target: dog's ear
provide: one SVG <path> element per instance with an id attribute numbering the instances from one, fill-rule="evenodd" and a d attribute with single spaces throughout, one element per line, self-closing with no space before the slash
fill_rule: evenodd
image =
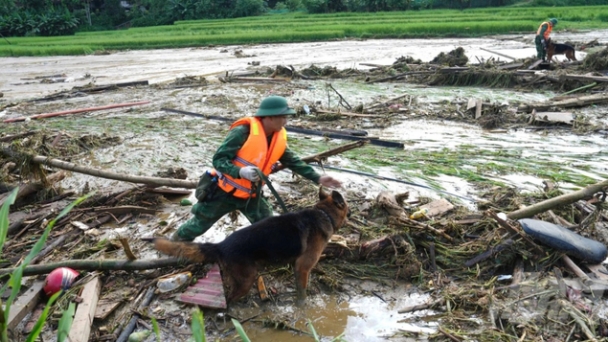
<path id="1" fill-rule="evenodd" d="M 337 207 L 342 209 L 343 208 L 346 206 L 346 203 L 343 197 L 340 193 L 336 191 L 332 191 L 331 196 L 332 196 L 332 200 Z"/>
<path id="2" fill-rule="evenodd" d="M 323 186 L 319 186 L 319 200 L 322 201 L 329 197 L 329 195 L 328 193 L 324 191 Z"/>

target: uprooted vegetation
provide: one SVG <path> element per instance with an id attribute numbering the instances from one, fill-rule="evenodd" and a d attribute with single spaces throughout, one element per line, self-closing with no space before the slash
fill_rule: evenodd
<path id="1" fill-rule="evenodd" d="M 350 190 L 346 194 L 352 212 L 348 221 L 325 251 L 323 259 L 314 272 L 309 289 L 311 293 L 329 292 L 348 295 L 356 289 L 357 280 L 372 280 L 389 285 L 410 282 L 432 295 L 429 303 L 413 308 L 399 308 L 399 313 L 429 309 L 440 324 L 440 333 L 431 336 L 431 340 L 445 340 L 445 336 L 486 341 L 504 338 L 547 336 L 563 337 L 570 333 L 580 337 L 592 332 L 593 336 L 603 337 L 601 308 L 603 304 L 597 290 L 586 290 L 585 283 L 576 285 L 577 274 L 563 259 L 564 251 L 528 243 L 514 231 L 522 231 L 516 221 L 497 219 L 496 212 L 510 213 L 560 195 L 562 191 L 548 183 L 545 191 L 523 194 L 509 188 L 489 187 L 481 189 L 477 211 L 471 211 L 452 198 L 444 211 L 422 219 L 411 219 L 410 214 L 435 202 L 427 197 L 409 201 L 408 194 L 379 193 L 372 201 L 361 191 Z M 135 296 L 154 284 L 166 270 L 126 272 L 101 263 L 100 260 L 124 257 L 126 251 L 143 251 L 150 248 L 140 241 L 118 237 L 102 237 L 105 224 L 123 225 L 150 219 L 156 235 L 164 235 L 176 228 L 175 222 L 158 221 L 154 216 L 160 206 L 185 193 L 158 192 L 146 187 L 135 187 L 110 193 L 98 194 L 85 201 L 57 223 L 48 245 L 61 243 L 62 249 L 48 250 L 36 260 L 50 264 L 80 258 L 106 271 L 100 274 L 102 283 L 114 285 L 104 287 L 100 296 L 120 307 L 126 297 Z M 56 147 L 54 157 L 66 158 L 74 153 L 116 143 L 112 137 L 70 137 L 39 132 L 11 140 L 12 147 L 4 149 L 2 165 L 16 164 L 11 168 L 3 167 L 4 188 L 2 198 L 11 186 L 33 177 L 45 184 L 44 173 L 34 173 L 23 155 L 47 151 L 49 143 Z M 4 250 L 4 268 L 9 268 L 28 251 L 28 245 L 41 234 L 46 222 L 77 193 L 54 185 L 52 194 L 41 188 L 17 207 L 24 214 L 9 227 L 9 241 Z M 567 201 L 537 214 L 536 218 L 570 227 L 585 236 L 608 245 L 608 218 L 605 214 L 606 205 L 601 196 L 586 197 L 572 203 Z M 129 311 L 118 310 L 105 316 L 92 330 L 97 339 L 115 336 L 123 329 Z M 280 289 L 270 296 L 273 301 L 291 300 L 281 295 L 292 281 L 292 269 L 282 266 L 267 268 L 263 274 L 267 283 Z M 308 207 L 315 203 L 317 188 L 306 181 L 297 179 L 289 184 L 301 194 L 284 198 L 289 209 Z M 62 298 L 54 310 L 60 310 L 75 298 L 86 277 Z M 195 278 L 203 277 L 209 268 L 174 264 L 175 271 L 192 271 Z M 251 293 L 240 305 L 250 306 L 260 301 L 256 294 Z M 184 178 L 183 173 L 170 168 L 163 176 Z M 561 292 L 559 283 L 565 281 L 575 292 Z M 531 306 L 526 298 L 542 298 L 542 305 Z M 481 321 L 462 320 L 472 316 L 480 317 Z M 169 315 L 167 321 L 180 320 L 179 316 Z M 271 326 L 284 320 L 275 317 Z M 393 336 L 410 336 L 406 331 Z M 548 310 L 547 316 L 537 310 Z M 171 298 L 161 293 L 160 298 Z"/>
<path id="2" fill-rule="evenodd" d="M 455 208 L 420 220 L 411 219 L 409 215 L 434 201 L 427 198 L 408 200 L 407 194 L 382 193 L 372 200 L 361 190 L 350 190 L 345 194 L 353 212 L 349 221 L 326 251 L 311 280 L 311 294 L 330 292 L 348 296 L 358 288 L 345 285 L 371 279 L 392 286 L 408 281 L 431 295 L 431 302 L 416 308 L 397 308 L 400 313 L 428 308 L 440 327 L 439 332 L 431 336 L 431 340 L 508 340 L 559 339 L 570 335 L 577 339 L 604 336 L 601 295 L 585 281 L 575 284 L 581 276 L 564 261 L 563 251 L 544 246 L 538 249 L 519 236 L 521 229 L 515 220 L 498 220 L 493 213 L 510 213 L 560 195 L 562 191 L 549 186 L 543 191 L 524 193 L 505 187 L 493 186 L 477 171 L 475 184 L 480 192 L 476 212 L 460 204 L 458 199 L 448 197 Z M 36 183 L 29 196 L 21 198 L 14 208 L 21 211 L 11 224 L 2 268 L 10 268 L 19 262 L 48 220 L 75 197 L 96 189 L 62 189 L 47 178 L 62 171 L 42 163 L 30 163 L 30 156 L 39 155 L 70 161 L 85 153 L 120 143 L 119 138 L 95 135 L 76 137 L 57 131 L 38 131 L 22 136 L 4 136 L 0 162 L 0 203 L 14 186 Z M 61 249 L 50 249 L 36 262 L 50 263 L 82 258 L 93 263 L 99 260 L 125 257 L 126 249 L 143 252 L 150 247 L 137 240 L 104 235 L 105 227 L 128 225 L 133 229 L 143 221 L 148 221 L 156 235 L 167 235 L 175 229 L 178 221 L 159 219 L 156 215 L 160 206 L 169 205 L 189 192 L 173 192 L 140 186 L 104 191 L 84 202 L 57 224 L 49 242 L 62 245 Z M 556 70 L 539 73 L 510 71 L 510 67 L 492 60 L 473 66 L 447 61 L 441 65 L 416 61 L 403 56 L 391 66 L 377 66 L 369 71 L 312 66 L 303 70 L 280 66 L 260 71 L 256 76 L 330 80 L 347 79 L 363 82 L 405 82 L 428 86 L 454 85 L 465 86 L 475 85 L 527 90 L 540 88 L 563 91 L 575 89 L 588 82 L 567 80 L 563 75 L 588 73 L 583 64 L 558 65 Z M 533 120 L 531 103 L 523 112 L 517 104 L 476 101 L 455 101 L 430 108 L 407 94 L 401 97 L 353 107 L 341 96 L 337 110 L 315 102 L 298 105 L 299 118 L 305 127 L 339 127 L 356 130 L 364 119 L 369 127 L 388 127 L 412 112 L 426 113 L 425 117 L 477 123 L 485 128 L 528 126 Z M 168 270 L 126 271 L 105 266 L 99 272 L 104 286 L 100 295 L 121 307 L 96 322 L 93 332 L 95 340 L 113 339 L 122 330 L 131 313 L 127 303 L 153 285 Z M 608 245 L 606 206 L 599 190 L 599 196 L 588 196 L 572 203 L 567 202 L 535 214 L 535 218 L 568 227 L 585 236 Z M 268 267 L 263 274 L 267 282 L 279 290 L 271 293 L 271 301 L 288 301 L 293 272 L 290 267 Z M 316 200 L 317 188 L 297 178 L 287 186 L 299 195 L 285 197 L 288 208 L 310 207 Z M 455 165 L 462 156 L 430 155 L 408 156 L 415 160 L 445 162 L 447 168 L 464 173 L 472 158 L 463 165 Z M 205 85 L 205 78 L 185 77 L 165 86 L 172 88 Z M 177 324 L 186 318 L 174 313 L 146 313 L 145 322 L 152 317 Z M 222 108 L 235 106 L 225 94 L 206 97 L 208 104 Z M 396 153 L 387 157 L 376 152 L 374 161 L 382 165 L 402 163 L 404 156 Z M 230 333 L 216 316 L 209 316 L 209 329 L 217 335 Z M 189 270 L 199 279 L 209 270 L 189 265 L 173 265 L 171 270 Z M 82 280 L 63 299 L 55 310 L 60 310 L 76 299 Z M 578 118 L 573 127 L 582 133 L 601 128 Z M 159 177 L 188 178 L 179 168 L 157 172 Z M 277 317 L 274 321 L 264 323 L 279 329 L 290 329 L 290 322 Z M 259 305 L 260 300 L 253 291 L 241 304 L 245 306 Z M 225 82 L 248 81 L 245 76 L 238 80 L 227 75 Z M 559 124 L 538 120 L 543 128 Z M 410 333 L 400 332 L 393 337 L 415 337 Z M 585 91 L 604 89 L 603 82 Z M 533 61 L 522 61 L 518 69 L 531 65 Z M 340 95 L 337 89 L 328 86 L 327 91 Z M 160 294 L 161 299 L 171 299 L 170 295 Z M 362 120 L 350 114 L 363 114 Z M 168 125 L 160 119 L 155 125 Z M 53 328 L 57 318 L 51 318 Z M 547 172 L 546 167 L 536 173 Z"/>

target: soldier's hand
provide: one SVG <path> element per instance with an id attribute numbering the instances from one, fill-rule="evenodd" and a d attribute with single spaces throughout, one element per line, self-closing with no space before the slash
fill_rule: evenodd
<path id="1" fill-rule="evenodd" d="M 239 172 L 240 177 L 248 180 L 252 182 L 256 182 L 260 181 L 260 178 L 257 172 L 258 168 L 253 166 L 245 166 L 240 169 Z"/>
<path id="2" fill-rule="evenodd" d="M 328 175 L 324 175 L 319 178 L 319 184 L 326 187 L 331 188 L 341 188 L 342 186 L 341 182 Z"/>

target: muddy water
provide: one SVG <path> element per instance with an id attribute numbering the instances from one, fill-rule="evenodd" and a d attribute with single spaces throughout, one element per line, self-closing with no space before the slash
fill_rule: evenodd
<path id="1" fill-rule="evenodd" d="M 143 80 L 156 84 L 186 76 L 206 75 L 212 84 L 206 87 L 169 90 L 151 88 L 133 89 L 72 98 L 50 103 L 31 103 L 9 108 L 0 113 L 0 118 L 126 102 L 150 100 L 150 105 L 88 113 L 82 115 L 16 124 L 24 130 L 45 128 L 63 131 L 74 135 L 86 133 L 117 135 L 124 139 L 124 144 L 71 158 L 74 163 L 120 173 L 150 176 L 171 166 L 184 167 L 193 181 L 209 165 L 213 153 L 228 129 L 226 123 L 167 113 L 159 108 L 170 107 L 200 113 L 238 117 L 253 112 L 261 98 L 271 93 L 288 95 L 293 104 L 318 103 L 335 109 L 338 100 L 323 81 L 298 81 L 288 85 L 220 84 L 213 75 L 248 70 L 247 62 L 258 61 L 270 67 L 280 64 L 300 67 L 329 65 L 341 68 L 367 68 L 357 63 L 391 64 L 397 57 L 409 55 L 427 62 L 440 52 L 447 52 L 458 46 L 464 46 L 470 60 L 493 57 L 485 48 L 520 58 L 535 54 L 530 37 L 505 38 L 356 41 L 228 47 L 225 54 L 219 48 L 137 51 L 122 52 L 104 56 L 31 58 L 5 58 L 0 60 L 0 89 L 6 102 L 42 96 L 93 81 L 98 84 Z M 608 142 L 605 136 L 597 134 L 578 135 L 566 130 L 535 132 L 523 128 L 491 133 L 473 125 L 428 119 L 424 114 L 445 101 L 456 103 L 477 96 L 491 102 L 541 101 L 557 94 L 549 92 L 522 93 L 508 90 L 492 90 L 480 88 L 423 88 L 408 83 L 368 84 L 331 80 L 332 84 L 352 106 L 409 94 L 422 106 L 422 110 L 407 112 L 389 128 L 379 128 L 363 120 L 357 124 L 374 136 L 406 143 L 406 151 L 394 151 L 395 155 L 407 158 L 407 150 L 457 150 L 463 146 L 474 146 L 481 151 L 517 151 L 522 163 L 541 166 L 544 161 L 562 163 L 563 170 L 596 180 L 608 179 Z M 307 331 L 306 322 L 310 318 L 316 331 L 327 340 L 342 334 L 347 341 L 380 341 L 403 330 L 432 332 L 437 323 L 427 324 L 413 316 L 396 314 L 400 308 L 423 302 L 425 297 L 407 284 L 396 283 L 391 286 L 374 284 L 368 291 L 352 297 L 318 295 L 311 297 L 308 305 L 302 312 L 289 305 L 266 304 L 260 308 L 237 307 L 230 313 L 243 319 L 260 313 L 260 318 L 284 315 L 301 330 Z M 413 196 L 441 197 L 437 191 L 330 170 L 330 174 L 344 181 L 345 190 L 372 200 L 379 191 L 410 192 Z M 105 236 L 126 235 L 135 238 L 150 235 L 160 220 L 181 222 L 188 217 L 189 209 L 170 202 L 157 219 L 105 230 Z M 328 163 L 333 166 L 370 171 L 386 177 L 413 179 L 419 184 L 430 185 L 428 179 L 388 166 L 370 168 L 362 162 L 333 156 Z M 253 341 L 311 341 L 310 337 L 263 327 L 256 323 L 246 323 L 245 328 Z M 338 146 L 345 142 L 291 134 L 291 147 L 303 156 Z M 62 183 L 62 187 L 82 190 L 86 184 L 101 191 L 130 185 L 74 173 Z M 476 189 L 464 179 L 454 175 L 437 175 L 431 180 L 443 190 L 467 197 L 475 197 Z M 536 190 L 544 179 L 536 174 L 497 174 L 487 176 L 522 190 Z M 224 218 L 198 241 L 219 241 L 231 230 L 248 224 L 241 216 L 236 226 Z M 289 186 L 290 173 L 282 172 L 272 177 L 280 192 L 297 196 L 297 190 Z M 606 107 L 597 107 L 576 112 L 600 123 L 607 123 Z M 28 78 L 65 73 L 69 83 L 42 84 Z M 595 33 L 561 36 L 559 32 L 555 37 L 585 41 L 608 36 Z M 495 157 L 480 153 L 471 163 L 501 163 Z M 238 49 L 255 57 L 237 58 L 231 53 Z M 460 203 L 474 208 L 474 202 Z M 382 300 L 370 292 L 381 293 Z"/>

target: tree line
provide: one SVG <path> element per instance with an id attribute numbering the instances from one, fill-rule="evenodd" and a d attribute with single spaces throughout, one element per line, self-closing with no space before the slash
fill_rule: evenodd
<path id="1" fill-rule="evenodd" d="M 266 0 L 80 0 L 0 0 L 0 35 L 5 36 L 46 36 L 71 35 L 78 31 L 110 30 L 128 27 L 166 25 L 182 20 L 220 19 L 262 15 L 268 13 L 301 11 L 312 13 L 400 11 L 434 9 L 461 9 L 506 6 L 516 4 L 518 0 Z M 533 0 L 526 2 L 526 6 L 555 6 L 604 5 L 607 0 Z"/>

